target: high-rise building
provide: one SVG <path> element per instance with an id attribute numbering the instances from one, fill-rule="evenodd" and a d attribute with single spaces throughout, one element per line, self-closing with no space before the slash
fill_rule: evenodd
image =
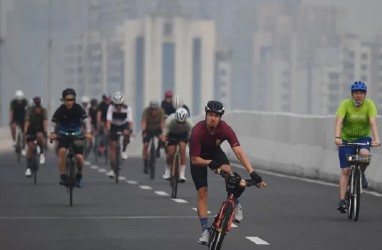
<path id="1" fill-rule="evenodd" d="M 201 113 L 206 102 L 214 97 L 215 71 L 215 56 L 216 38 L 215 23 L 211 20 L 200 20 L 192 19 L 183 11 L 179 2 L 175 0 L 160 0 L 155 12 L 143 19 L 131 20 L 126 21 L 121 28 L 125 30 L 124 40 L 125 86 L 126 93 L 135 110 L 135 115 L 139 119 L 142 111 L 152 99 L 161 100 L 165 91 L 170 90 L 182 96 L 185 104 L 189 106 L 193 115 Z"/>

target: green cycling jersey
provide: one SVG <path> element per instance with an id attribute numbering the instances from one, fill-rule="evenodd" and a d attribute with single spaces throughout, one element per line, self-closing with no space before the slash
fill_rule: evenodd
<path id="1" fill-rule="evenodd" d="M 351 98 L 343 100 L 336 111 L 337 116 L 343 118 L 343 122 L 341 130 L 341 140 L 352 141 L 366 137 L 370 137 L 370 118 L 377 116 L 377 110 L 375 104 L 371 99 L 365 99 L 362 105 L 358 108 L 354 105 L 353 100 Z"/>

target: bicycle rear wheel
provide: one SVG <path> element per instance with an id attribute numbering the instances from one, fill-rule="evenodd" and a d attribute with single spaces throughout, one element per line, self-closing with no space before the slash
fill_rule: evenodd
<path id="1" fill-rule="evenodd" d="M 115 181 L 118 185 L 119 180 L 120 164 L 120 148 L 118 145 L 116 148 L 116 159 L 114 168 L 115 176 Z M 119 143 L 118 141 L 117 143 Z"/>
<path id="2" fill-rule="evenodd" d="M 226 203 L 221 220 L 220 227 L 221 228 L 215 228 L 214 231 L 215 231 L 210 238 L 209 249 L 212 250 L 220 250 L 224 239 L 227 232 L 228 225 L 232 222 L 230 222 L 234 209 L 234 207 L 229 204 Z"/>
<path id="3" fill-rule="evenodd" d="M 38 160 L 39 160 L 36 154 L 38 153 L 36 152 L 34 152 L 32 162 L 32 173 L 34 177 L 34 185 L 38 184 L 37 183 L 37 178 L 38 164 Z"/>
<path id="4" fill-rule="evenodd" d="M 154 138 L 151 139 L 150 152 L 149 167 L 150 173 L 150 177 L 151 179 L 155 179 L 155 168 L 156 154 L 156 150 L 154 140 L 156 139 Z"/>
<path id="5" fill-rule="evenodd" d="M 359 169 L 356 169 L 355 173 L 354 184 L 354 221 L 358 221 L 359 214 L 360 210 L 360 202 L 361 188 L 360 179 L 361 173 Z"/>
<path id="6" fill-rule="evenodd" d="M 176 152 L 173 165 L 171 169 L 171 182 L 172 194 L 172 198 L 176 198 L 177 196 L 178 183 L 179 177 L 179 162 L 180 160 L 178 152 L 177 154 Z"/>

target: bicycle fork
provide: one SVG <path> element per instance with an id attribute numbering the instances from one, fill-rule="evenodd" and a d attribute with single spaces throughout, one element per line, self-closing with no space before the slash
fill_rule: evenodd
<path id="1" fill-rule="evenodd" d="M 233 211 L 230 215 L 228 222 L 229 220 L 229 222 L 226 229 L 226 232 L 228 232 L 231 230 L 231 226 L 233 221 L 233 219 L 235 212 L 236 207 L 235 206 L 234 202 L 231 200 L 223 202 L 219 213 L 215 219 L 215 223 L 216 229 L 220 234 L 222 231 L 221 223 L 223 218 L 225 209 L 227 206 L 231 206 L 233 208 L 232 212 Z"/>

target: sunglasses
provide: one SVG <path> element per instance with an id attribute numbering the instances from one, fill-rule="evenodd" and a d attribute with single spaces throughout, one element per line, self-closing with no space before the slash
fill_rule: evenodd
<path id="1" fill-rule="evenodd" d="M 64 100 L 66 101 L 64 102 L 72 102 L 76 99 L 72 98 L 68 98 Z"/>

